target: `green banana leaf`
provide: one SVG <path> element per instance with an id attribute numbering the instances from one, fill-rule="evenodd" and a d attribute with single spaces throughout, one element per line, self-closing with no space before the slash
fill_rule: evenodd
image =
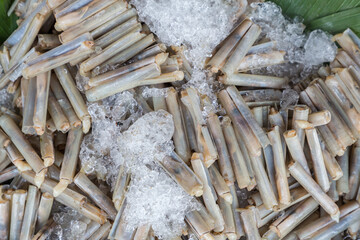
<path id="1" fill-rule="evenodd" d="M 282 9 L 284 14 L 290 17 L 301 16 L 304 20 L 304 24 L 310 29 L 322 29 L 331 33 L 334 34 L 341 32 L 350 27 L 355 33 L 360 34 L 360 0 L 270 0 L 278 4 Z"/>
<path id="2" fill-rule="evenodd" d="M 307 26 L 311 29 L 315 29 L 319 28 L 334 34 L 337 33 L 344 31 L 348 27 L 352 29 L 358 36 L 360 32 L 360 7 L 356 8 L 346 10 L 323 17 L 314 20 L 310 22 L 311 23 Z"/>
<path id="3" fill-rule="evenodd" d="M 7 38 L 17 27 L 16 21 L 17 19 L 16 15 L 14 13 L 9 16 L 8 17 L 7 12 L 11 5 L 12 1 L 13 0 L 0 0 L 0 46 Z"/>

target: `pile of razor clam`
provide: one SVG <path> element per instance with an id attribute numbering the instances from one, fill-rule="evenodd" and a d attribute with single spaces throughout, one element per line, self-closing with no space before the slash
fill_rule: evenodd
<path id="1" fill-rule="evenodd" d="M 331 38 L 339 46 L 328 63 L 322 59 L 304 75 L 304 79 L 293 81 L 292 76 L 276 76 L 265 71 L 287 68 L 291 52 L 263 32 L 272 31 L 250 16 L 250 6 L 243 0 L 234 14 L 228 36 L 223 36 L 200 70 L 187 57 L 189 50 L 186 45 L 170 46 L 161 42 L 161 37 L 154 35 L 150 24 L 140 22 L 141 11 L 124 0 L 16 0 L 10 10 L 18 16 L 18 27 L 0 47 L 0 87 L 1 91 L 0 142 L 0 239 L 23 240 L 67 239 L 170 240 L 301 239 L 356 239 L 360 228 L 360 73 L 360 39 L 349 29 Z M 196 71 L 202 71 L 213 93 L 207 95 L 192 83 Z M 307 54 L 320 58 L 325 48 Z M 309 44 L 301 40 L 301 47 L 309 48 Z M 329 37 L 316 31 L 314 35 Z"/>

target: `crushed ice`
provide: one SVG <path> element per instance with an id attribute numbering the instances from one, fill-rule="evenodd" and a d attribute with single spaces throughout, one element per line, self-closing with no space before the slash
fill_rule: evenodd
<path id="1" fill-rule="evenodd" d="M 142 95 L 144 98 L 157 97 L 165 97 L 167 96 L 168 88 L 164 88 L 148 87 L 144 87 L 142 90 Z"/>
<path id="2" fill-rule="evenodd" d="M 158 164 L 166 155 L 170 155 L 174 148 L 171 139 L 174 132 L 174 124 L 172 115 L 162 110 L 148 113 L 141 117 L 127 130 L 123 134 L 119 135 L 118 140 L 120 144 L 120 152 L 126 160 L 124 164 L 127 170 L 131 175 L 131 181 L 127 195 L 127 205 L 124 214 L 129 228 L 135 228 L 140 225 L 147 224 L 151 225 L 155 235 L 163 239 L 170 239 L 180 234 L 182 229 L 185 227 L 184 218 L 186 213 L 194 208 L 195 204 L 191 202 L 193 198 L 183 191 L 164 171 Z"/>
<path id="3" fill-rule="evenodd" d="M 190 61 L 197 64 L 202 64 L 205 57 L 209 57 L 212 51 L 227 35 L 231 29 L 237 13 L 240 7 L 240 1 L 230 0 L 205 0 L 201 1 L 191 0 L 185 0 L 181 1 L 175 0 L 132 0 L 131 2 L 137 9 L 141 20 L 149 26 L 150 30 L 156 34 L 163 43 L 176 46 L 185 45 L 189 48 L 188 55 Z"/>
<path id="4" fill-rule="evenodd" d="M 132 178 L 127 195 L 127 200 L 128 204 L 124 212 L 128 227 L 134 228 L 138 226 L 146 223 L 151 225 L 155 235 L 162 239 L 172 239 L 176 236 L 181 235 L 182 229 L 186 228 L 184 220 L 185 214 L 194 209 L 196 204 L 192 200 L 193 198 L 187 194 L 160 168 L 152 164 L 153 165 L 140 165 L 136 167 L 137 174 L 131 176 Z"/>
<path id="5" fill-rule="evenodd" d="M 105 98 L 102 102 L 88 103 L 88 110 L 92 119 L 92 132 L 86 135 L 82 143 L 79 157 L 82 163 L 82 166 L 86 173 L 95 173 L 99 179 L 106 180 L 110 185 L 114 182 L 117 176 L 117 168 L 123 163 L 123 159 L 119 153 L 119 143 L 116 142 L 116 136 L 122 131 L 126 129 L 141 116 L 143 111 L 134 98 L 133 94 L 127 91 Z"/>
<path id="6" fill-rule="evenodd" d="M 288 76 L 293 83 L 296 83 L 304 79 L 317 71 L 318 68 L 325 62 L 330 62 L 335 58 L 337 49 L 336 45 L 331 41 L 330 36 L 321 30 L 315 30 L 308 34 L 304 32 L 305 27 L 302 23 L 300 18 L 295 18 L 292 20 L 285 18 L 282 14 L 281 8 L 272 2 L 267 2 L 263 3 L 252 3 L 251 6 L 250 19 L 261 27 L 262 31 L 260 38 L 269 38 L 269 39 L 277 42 L 276 45 L 277 49 L 286 51 L 285 59 L 287 62 L 283 64 L 275 65 L 258 70 L 251 71 L 256 74 L 267 74 L 281 77 Z"/>
<path id="7" fill-rule="evenodd" d="M 156 235 L 163 239 L 170 239 L 178 235 L 185 226 L 184 220 L 185 214 L 196 206 L 192 201 L 192 197 L 183 191 L 162 169 L 158 164 L 166 155 L 170 155 L 174 147 L 171 139 L 174 132 L 174 126 L 172 115 L 162 110 L 151 112 L 141 116 L 142 112 L 130 92 L 125 92 L 117 95 L 111 99 L 107 99 L 102 103 L 93 103 L 89 105 L 89 111 L 93 119 L 93 128 L 92 133 L 86 136 L 81 146 L 80 157 L 83 167 L 87 173 L 96 173 L 98 177 L 106 179 L 110 184 L 114 185 L 120 164 L 125 166 L 126 171 L 131 174 L 131 181 L 127 195 L 128 203 L 125 210 L 125 215 L 127 223 L 127 227 L 135 229 L 138 225 L 150 224 Z"/>
<path id="8" fill-rule="evenodd" d="M 85 240 L 84 236 L 86 232 L 88 220 L 75 210 L 68 207 L 63 207 L 60 209 L 62 210 L 52 216 L 56 224 L 55 228 L 50 237 L 50 239 L 69 240 Z"/>
<path id="9" fill-rule="evenodd" d="M 140 225 L 147 224 L 151 225 L 155 235 L 163 239 L 171 239 L 176 236 L 181 234 L 181 231 L 185 226 L 184 218 L 186 213 L 194 209 L 195 205 L 192 200 L 193 198 L 183 191 L 164 171 L 158 164 L 157 161 L 161 161 L 166 155 L 170 155 L 174 148 L 171 139 L 174 132 L 174 124 L 172 115 L 160 109 L 159 111 L 147 113 L 136 121 L 129 129 L 119 136 L 119 141 L 121 144 L 120 151 L 126 159 L 125 165 L 131 176 L 131 181 L 127 195 L 126 195 L 128 203 L 124 212 L 128 227 L 135 228 Z"/>
<path id="10" fill-rule="evenodd" d="M 214 81 L 204 72 L 203 67 L 206 57 L 210 57 L 213 50 L 228 34 L 232 28 L 237 18 L 245 9 L 247 1 L 239 0 L 205 0 L 201 1 L 189 0 L 131 0 L 131 2 L 136 8 L 140 17 L 140 20 L 145 22 L 149 27 L 151 31 L 157 35 L 161 41 L 169 46 L 172 45 L 178 46 L 185 45 L 187 48 L 184 53 L 188 60 L 194 68 L 191 78 L 185 87 L 192 86 L 197 89 L 201 94 L 205 94 L 214 100 L 216 99 L 212 85 Z"/>
<path id="11" fill-rule="evenodd" d="M 125 166 L 132 172 L 132 168 L 136 168 L 138 165 L 151 164 L 155 161 L 161 161 L 166 155 L 170 155 L 173 150 L 173 145 L 171 139 L 174 132 L 174 125 L 172 115 L 163 110 L 159 110 L 159 111 L 147 113 L 136 121 L 129 129 L 118 136 L 119 148 L 122 153 L 126 158 Z"/>

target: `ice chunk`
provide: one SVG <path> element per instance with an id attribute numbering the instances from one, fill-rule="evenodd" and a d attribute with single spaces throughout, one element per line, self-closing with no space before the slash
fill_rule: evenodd
<path id="1" fill-rule="evenodd" d="M 285 109 L 289 107 L 289 106 L 293 106 L 296 105 L 299 99 L 299 95 L 295 90 L 291 89 L 285 89 L 282 93 L 282 97 L 280 101 L 280 105 L 282 109 Z"/>
<path id="2" fill-rule="evenodd" d="M 330 62 L 334 59 L 336 55 L 337 49 L 336 45 L 332 42 L 329 36 L 324 32 L 320 30 L 315 30 L 310 33 L 309 37 L 306 42 L 304 47 L 305 51 L 305 59 L 307 59 L 308 64 L 314 65 L 318 65 L 323 63 L 324 62 Z"/>
<path id="3" fill-rule="evenodd" d="M 68 240 L 84 240 L 84 237 L 87 227 L 89 221 L 76 211 L 68 207 L 63 207 L 62 211 L 54 214 L 53 218 L 57 225 L 55 227 L 54 231 L 49 239 Z"/>
<path id="4" fill-rule="evenodd" d="M 142 95 L 144 98 L 157 97 L 166 97 L 167 95 L 168 88 L 160 88 L 150 87 L 146 87 L 142 89 Z"/>

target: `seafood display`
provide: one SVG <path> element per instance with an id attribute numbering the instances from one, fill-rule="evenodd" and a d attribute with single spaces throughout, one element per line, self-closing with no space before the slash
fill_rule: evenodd
<path id="1" fill-rule="evenodd" d="M 165 10 L 166 1 L 144 0 L 19 0 L 10 8 L 18 17 L 18 27 L 0 47 L 0 239 L 64 239 L 171 240 L 190 239 L 194 240 L 279 239 L 342 239 L 344 235 L 356 240 L 360 227 L 360 39 L 350 28 L 332 37 L 319 30 L 304 34 L 304 26 L 284 18 L 276 4 L 250 1 L 204 1 L 204 5 L 185 0 L 182 8 L 173 0 Z M 197 10 L 204 8 L 202 17 L 194 9 L 189 21 L 176 14 L 192 7 Z M 205 34 L 219 20 L 219 35 Z M 217 10 L 220 17 L 206 21 L 202 18 L 210 15 Z M 277 12 L 278 29 L 270 21 Z M 192 20 L 198 21 L 199 27 L 191 29 Z"/>

